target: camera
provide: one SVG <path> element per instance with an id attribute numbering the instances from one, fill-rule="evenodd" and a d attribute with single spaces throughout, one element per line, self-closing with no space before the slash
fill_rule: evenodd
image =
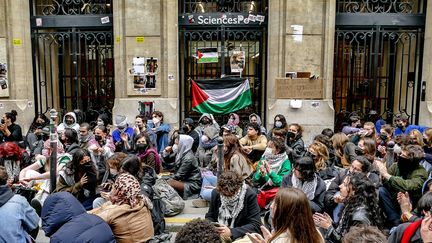
<path id="1" fill-rule="evenodd" d="M 0 122 L 2 123 L 0 124 L 2 124 L 6 123 L 5 122 L 4 118 L 3 120 L 2 118 Z"/>

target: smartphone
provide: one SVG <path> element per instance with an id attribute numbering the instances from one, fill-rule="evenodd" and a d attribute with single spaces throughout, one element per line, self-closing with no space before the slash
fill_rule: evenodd
<path id="1" fill-rule="evenodd" d="M 217 222 L 212 222 L 212 224 L 216 227 L 222 227 L 220 226 L 222 225 Z"/>

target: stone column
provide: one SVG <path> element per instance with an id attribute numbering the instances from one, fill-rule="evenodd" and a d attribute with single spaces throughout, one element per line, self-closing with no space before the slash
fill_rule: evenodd
<path id="1" fill-rule="evenodd" d="M 426 90 L 425 101 L 421 101 L 420 103 L 419 120 L 419 124 L 425 126 L 432 127 L 432 1 L 427 1 L 427 5 L 425 33 L 424 44 L 423 58 L 423 62 L 422 77 L 421 82 L 426 81 Z"/>

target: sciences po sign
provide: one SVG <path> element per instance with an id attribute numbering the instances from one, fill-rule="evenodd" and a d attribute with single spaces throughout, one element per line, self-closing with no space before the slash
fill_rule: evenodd
<path id="1" fill-rule="evenodd" d="M 245 26 L 245 25 L 250 26 L 258 26 L 264 24 L 266 21 L 266 16 L 258 14 L 238 13 L 206 13 L 208 14 L 202 13 L 204 14 L 184 14 L 179 16 L 179 24 L 185 26 L 213 26 L 217 25 L 238 26 L 240 25 Z"/>

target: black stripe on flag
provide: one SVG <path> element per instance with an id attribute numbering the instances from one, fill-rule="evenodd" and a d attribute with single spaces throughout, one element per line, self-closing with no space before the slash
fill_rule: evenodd
<path id="1" fill-rule="evenodd" d="M 231 88 L 235 88 L 242 84 L 245 80 L 246 79 L 234 78 L 224 78 L 222 79 L 212 79 L 194 80 L 199 87 L 203 90 L 228 89 Z"/>

